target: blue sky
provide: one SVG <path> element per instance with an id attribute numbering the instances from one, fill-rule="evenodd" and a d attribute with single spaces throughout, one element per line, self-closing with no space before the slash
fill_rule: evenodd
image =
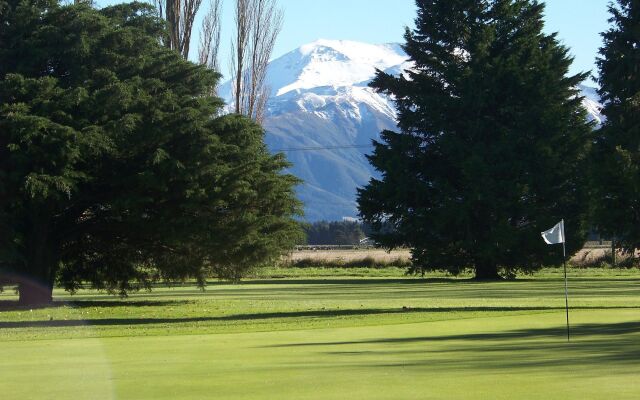
<path id="1" fill-rule="evenodd" d="M 302 45 L 318 39 L 344 39 L 374 43 L 403 42 L 404 26 L 412 26 L 415 15 L 415 0 L 278 0 L 285 13 L 284 25 L 273 54 L 275 58 Z M 546 23 L 546 32 L 558 32 L 560 40 L 570 48 L 575 60 L 572 72 L 595 70 L 595 61 L 601 42 L 600 33 L 608 28 L 608 16 L 607 7 L 609 0 L 547 0 Z M 234 0 L 224 0 L 222 41 L 220 53 L 222 72 L 226 75 L 227 60 L 233 27 L 232 9 Z M 118 0 L 97 0 L 98 5 L 103 6 L 119 2 Z M 197 47 L 192 45 L 194 55 Z"/>

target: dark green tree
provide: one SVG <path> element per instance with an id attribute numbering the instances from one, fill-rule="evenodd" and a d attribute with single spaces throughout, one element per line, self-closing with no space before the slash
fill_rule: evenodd
<path id="1" fill-rule="evenodd" d="M 298 180 L 281 172 L 288 165 L 282 155 L 270 155 L 264 144 L 262 127 L 243 117 L 234 115 L 217 117 L 223 101 L 209 95 L 219 77 L 216 73 L 182 59 L 178 53 L 159 45 L 165 27 L 147 4 L 135 3 L 95 10 L 86 4 L 63 6 L 52 0 L 26 1 L 0 1 L 0 244 L 0 280 L 19 284 L 20 303 L 50 303 L 55 279 L 72 292 L 83 283 L 123 295 L 159 280 L 179 280 L 194 276 L 200 284 L 212 273 L 222 278 L 239 279 L 248 269 L 277 257 L 297 240 L 301 232 L 294 218 L 300 210 L 293 189 Z"/>
<path id="2" fill-rule="evenodd" d="M 640 0 L 619 0 L 609 6 L 612 26 L 610 30 L 602 34 L 604 41 L 598 62 L 600 94 L 605 105 L 602 112 L 606 119 L 598 133 L 596 143 L 593 147 L 593 166 L 595 210 L 595 225 L 600 233 L 616 239 L 616 245 L 625 250 L 632 251 L 640 247 Z"/>
<path id="3" fill-rule="evenodd" d="M 498 279 L 501 268 L 505 276 L 512 276 L 519 271 L 533 271 L 546 262 L 556 263 L 561 261 L 558 249 L 544 244 L 539 234 L 562 219 L 566 220 L 569 253 L 582 247 L 586 231 L 587 198 L 583 167 L 592 131 L 576 87 L 588 74 L 568 75 L 572 59 L 554 35 L 543 34 L 543 3 L 527 0 L 417 0 L 418 13 L 415 30 L 406 30 L 404 48 L 414 66 L 397 77 L 379 71 L 371 86 L 393 97 L 397 107 L 399 132 L 384 131 L 369 161 L 383 175 L 359 191 L 359 205 L 362 218 L 376 229 L 386 222 L 393 228 L 375 236 L 376 241 L 389 248 L 404 246 L 412 248 L 413 262 L 412 272 L 447 270 L 455 274 L 472 267 L 478 279 Z"/>

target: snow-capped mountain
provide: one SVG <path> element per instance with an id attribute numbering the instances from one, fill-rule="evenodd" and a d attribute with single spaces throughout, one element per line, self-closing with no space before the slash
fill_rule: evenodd
<path id="1" fill-rule="evenodd" d="M 599 127 L 603 123 L 605 119 L 604 115 L 601 114 L 603 106 L 600 101 L 600 97 L 597 92 L 597 89 L 595 88 L 583 85 L 580 85 L 579 88 L 581 92 L 582 96 L 584 96 L 583 103 L 584 108 L 588 111 L 588 116 L 593 122 L 594 120 Z"/>
<path id="2" fill-rule="evenodd" d="M 305 182 L 298 189 L 299 198 L 305 203 L 305 219 L 312 221 L 323 219 L 338 220 L 357 216 L 356 190 L 367 183 L 375 173 L 364 155 L 372 151 L 371 140 L 378 139 L 381 131 L 396 128 L 394 104 L 386 97 L 367 87 L 378 69 L 397 75 L 411 66 L 399 44 L 375 45 L 349 41 L 319 40 L 294 50 L 271 62 L 269 66 L 267 81 L 272 93 L 268 103 L 264 124 L 267 132 L 266 142 L 271 151 L 284 151 L 292 164 L 291 172 Z M 597 94 L 585 86 L 585 106 L 595 120 L 601 122 Z M 231 97 L 231 85 L 227 82 L 220 87 L 220 95 L 228 101 Z"/>

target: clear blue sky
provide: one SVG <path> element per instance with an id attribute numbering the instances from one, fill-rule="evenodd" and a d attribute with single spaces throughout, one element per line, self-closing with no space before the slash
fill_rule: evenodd
<path id="1" fill-rule="evenodd" d="M 273 54 L 275 58 L 300 46 L 320 38 L 329 39 L 346 39 L 374 43 L 403 42 L 404 26 L 412 26 L 415 15 L 415 0 L 278 0 L 285 13 L 284 25 Z M 546 23 L 546 32 L 558 32 L 560 40 L 571 48 L 575 61 L 572 72 L 595 70 L 594 62 L 601 43 L 600 33 L 608 28 L 608 16 L 607 7 L 609 0 L 547 0 Z M 222 41 L 220 53 L 221 63 L 225 76 L 233 25 L 232 11 L 234 0 L 224 0 Z M 98 5 L 103 6 L 119 2 L 119 0 L 96 0 Z M 194 57 L 197 45 L 192 45 Z"/>

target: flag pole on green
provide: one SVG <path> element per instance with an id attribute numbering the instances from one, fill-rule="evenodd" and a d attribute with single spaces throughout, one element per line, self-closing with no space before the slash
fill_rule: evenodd
<path id="1" fill-rule="evenodd" d="M 558 244 L 562 243 L 563 247 L 563 257 L 564 275 L 565 297 L 566 321 L 567 341 L 570 341 L 569 309 L 568 302 L 568 289 L 567 276 L 566 257 L 565 238 L 564 219 L 563 219 L 552 228 L 548 230 L 541 233 L 544 240 L 548 245 Z"/>

